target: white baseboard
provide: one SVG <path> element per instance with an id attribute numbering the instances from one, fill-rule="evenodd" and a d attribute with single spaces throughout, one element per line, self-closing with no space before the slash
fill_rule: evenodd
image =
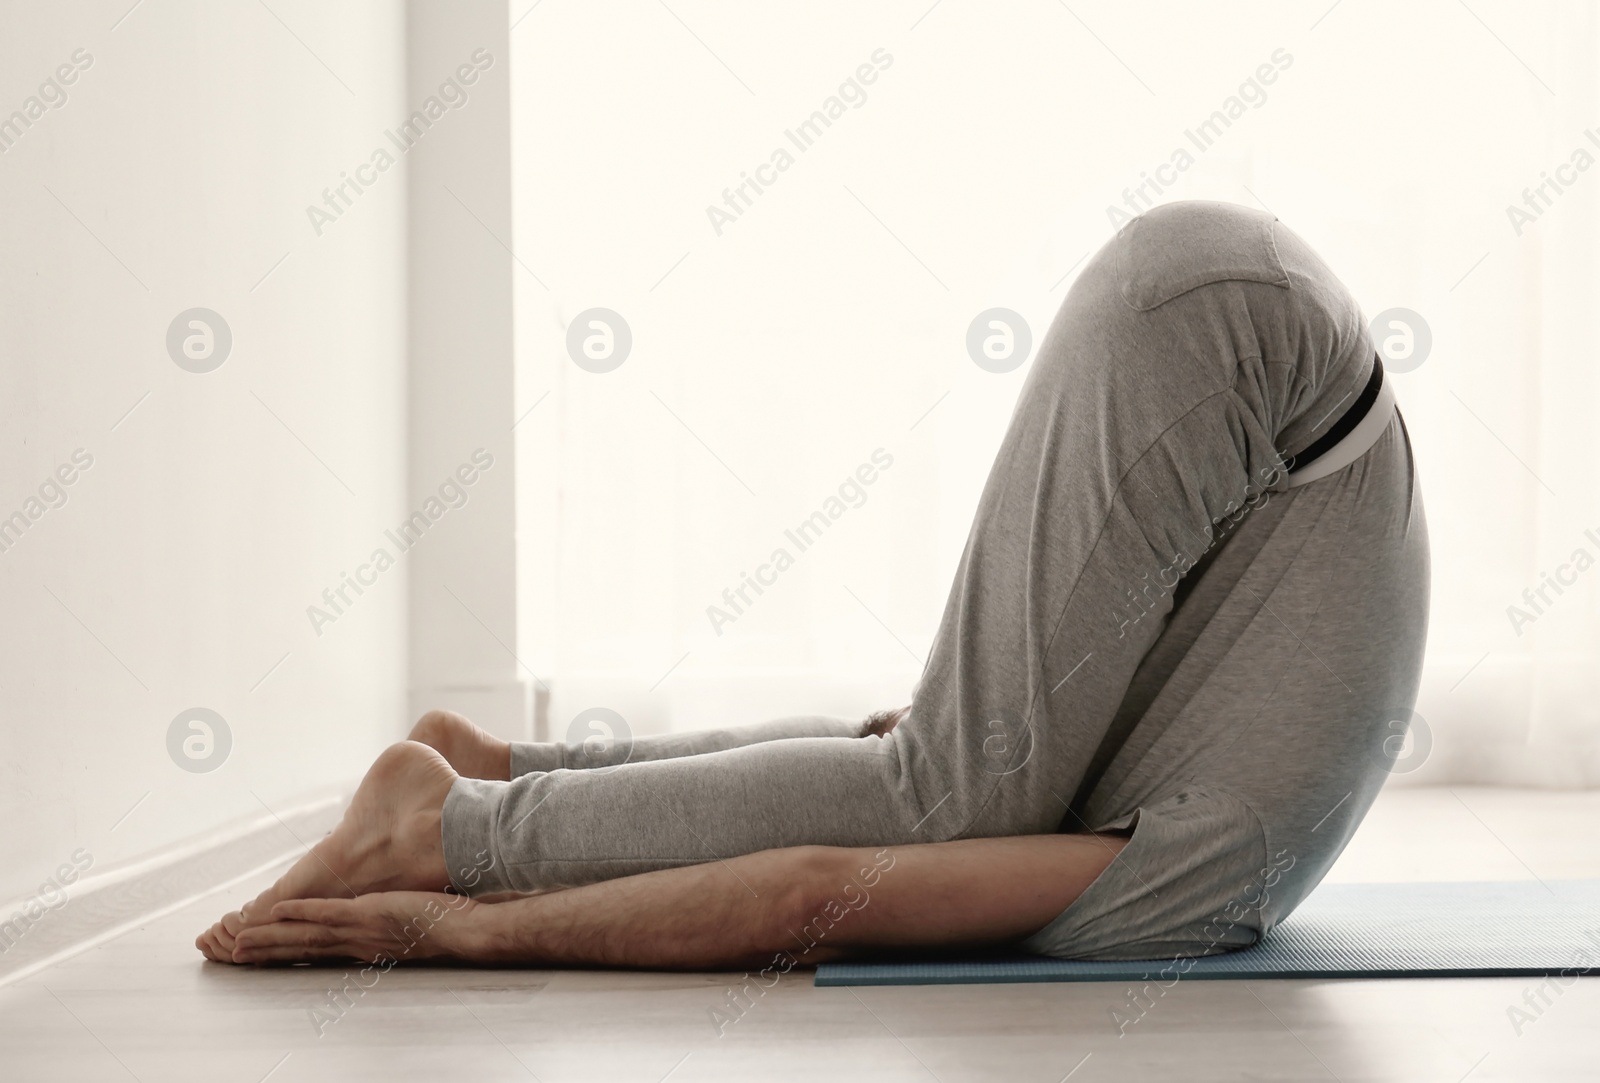
<path id="1" fill-rule="evenodd" d="M 50 895 L 54 902 L 47 905 L 37 892 L 0 906 L 0 987 L 4 987 L 201 899 L 294 860 L 335 825 L 348 798 L 340 792 L 312 795 L 275 816 L 260 816 L 231 824 L 110 869 L 88 875 Z"/>

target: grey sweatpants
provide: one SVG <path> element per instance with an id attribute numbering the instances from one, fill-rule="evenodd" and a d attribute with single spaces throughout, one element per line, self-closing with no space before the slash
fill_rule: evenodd
<path id="1" fill-rule="evenodd" d="M 638 740 L 620 766 L 559 745 L 517 745 L 511 783 L 460 779 L 444 806 L 444 847 L 452 874 L 488 866 L 472 893 L 548 889 L 797 844 L 875 846 L 1062 831 L 1132 831 L 1123 853 L 1088 891 L 1026 946 L 1059 957 L 1142 958 L 1217 952 L 1249 943 L 1291 911 L 1328 870 L 1376 795 L 1417 688 L 1427 620 L 1427 538 L 1409 444 L 1398 413 L 1369 452 L 1339 472 L 1290 490 L 1284 466 L 1334 425 L 1365 384 L 1375 352 L 1358 305 L 1306 244 L 1271 216 L 1219 203 L 1161 206 L 1124 227 L 1083 269 L 1041 345 L 988 481 L 910 714 L 888 737 L 861 736 L 861 721 L 790 719 L 749 729 Z"/>

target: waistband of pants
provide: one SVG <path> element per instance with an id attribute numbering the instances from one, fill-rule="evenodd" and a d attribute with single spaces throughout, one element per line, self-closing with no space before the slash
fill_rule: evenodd
<path id="1" fill-rule="evenodd" d="M 1396 405 L 1392 385 L 1386 378 L 1380 357 L 1375 353 L 1371 376 L 1357 398 L 1329 431 L 1298 455 L 1292 457 L 1288 477 L 1288 488 L 1300 486 L 1337 472 L 1357 460 L 1377 442 L 1392 420 Z"/>

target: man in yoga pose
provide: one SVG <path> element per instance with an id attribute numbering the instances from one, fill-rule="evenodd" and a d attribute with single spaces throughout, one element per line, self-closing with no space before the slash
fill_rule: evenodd
<path id="1" fill-rule="evenodd" d="M 1426 531 L 1409 442 L 1357 303 L 1310 248 L 1269 214 L 1197 201 L 1160 206 L 1125 226 L 1084 268 L 1042 343 L 991 473 L 927 665 L 908 709 L 858 721 L 794 718 L 743 729 L 646 738 L 606 758 L 573 746 L 499 743 L 458 717 L 435 711 L 373 764 L 340 825 L 259 897 L 199 936 L 208 958 L 243 963 L 342 957 L 680 968 L 740 967 L 896 948 L 1009 944 L 1064 958 L 1155 958 L 1211 954 L 1252 944 L 1310 893 L 1349 839 L 1384 780 L 1396 730 L 1415 700 L 1425 635 L 1428 582 Z"/>

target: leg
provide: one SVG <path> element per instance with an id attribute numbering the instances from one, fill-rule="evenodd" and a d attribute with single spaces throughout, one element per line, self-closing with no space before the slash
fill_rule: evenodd
<path id="1" fill-rule="evenodd" d="M 757 743 L 801 737 L 853 738 L 885 735 L 903 718 L 909 708 L 876 712 L 864 721 L 817 717 L 788 718 L 744 727 L 648 737 L 601 750 L 584 744 L 508 743 L 495 738 L 456 712 L 437 710 L 426 712 L 412 729 L 407 741 L 432 748 L 460 777 L 503 780 L 536 771 L 593 768 L 698 755 Z M 375 817 L 361 812 L 378 797 L 388 798 L 392 780 L 405 775 L 394 768 L 404 761 L 409 771 L 432 773 L 437 766 L 422 750 L 396 745 L 368 774 L 360 807 L 354 802 L 336 844 L 332 835 L 268 891 L 238 911 L 227 914 L 196 940 L 197 946 L 219 960 L 227 958 L 238 930 L 264 919 L 272 904 L 283 898 L 350 895 L 345 882 L 359 874 L 333 875 L 329 866 L 344 867 L 328 850 L 349 851 L 366 832 L 357 825 L 374 822 Z M 420 835 L 438 837 L 435 822 Z M 417 877 L 414 887 L 428 883 L 427 876 Z M 411 839 L 405 849 L 414 850 L 418 840 Z M 435 787 L 424 787 L 421 793 L 431 793 Z"/>
<path id="2" fill-rule="evenodd" d="M 1140 230 L 1126 229 L 1083 271 L 1043 344 L 990 477 L 938 637 L 907 721 L 886 738 L 782 740 L 679 759 L 626 764 L 609 771 L 553 771 L 502 783 L 456 778 L 443 809 L 445 867 L 457 882 L 485 866 L 475 891 L 539 890 L 802 843 L 852 846 L 1054 831 L 1087 772 L 1138 666 L 1172 607 L 1164 576 L 1187 568 L 1243 503 L 1281 481 L 1279 446 L 1304 447 L 1332 425 L 1336 408 L 1363 380 L 1371 346 L 1354 301 L 1295 237 L 1254 212 L 1186 204 Z M 1149 609 L 1127 605 L 1142 579 Z"/>
<path id="3" fill-rule="evenodd" d="M 230 912 L 197 939 L 196 946 L 214 958 L 227 958 L 236 935 L 244 927 L 266 921 L 273 904 L 284 899 L 312 897 L 347 898 L 374 891 L 406 890 L 441 891 L 449 885 L 439 845 L 440 808 L 457 775 L 436 750 L 409 740 L 392 746 L 379 756 L 362 781 L 340 823 L 273 885 L 237 912 Z"/>
<path id="4" fill-rule="evenodd" d="M 562 769 L 573 770 L 608 768 L 629 764 L 678 759 L 782 740 L 801 738 L 849 739 L 866 736 L 871 721 L 888 712 L 881 712 L 868 720 L 805 716 L 784 718 L 762 723 L 729 728 L 657 735 L 618 741 L 576 741 L 568 743 L 518 743 L 511 746 L 512 777 Z"/>
<path id="5" fill-rule="evenodd" d="M 1384 777 L 1385 743 L 1415 692 L 1427 609 L 1426 531 L 1402 424 L 1397 419 L 1363 460 L 1334 476 L 1259 504 L 1185 577 L 1166 628 L 1142 661 L 1073 802 L 1072 817 L 1132 830 L 1132 839 L 1063 834 L 963 840 L 879 850 L 805 848 L 765 851 L 713 865 L 663 870 L 477 908 L 455 918 L 420 950 L 471 962 L 785 970 L 865 948 L 962 947 L 1018 941 L 1038 953 L 1071 958 L 1144 958 L 1162 987 L 1181 976 L 1191 958 L 1247 945 L 1287 915 L 1318 881 L 1348 839 Z M 313 900 L 288 904 L 287 923 L 242 932 L 237 962 L 356 957 L 368 960 L 393 949 L 394 928 L 416 920 L 416 896 L 368 895 L 357 901 Z M 1131 996 L 1114 1017 L 1125 1032 L 1150 1006 Z"/>
<path id="6" fill-rule="evenodd" d="M 538 771 L 607 767 L 624 762 L 641 762 L 691 756 L 753 744 L 799 737 L 852 738 L 883 735 L 891 731 L 909 709 L 876 712 L 864 721 L 818 717 L 796 717 L 732 729 L 700 731 L 644 738 L 600 750 L 583 744 L 508 743 L 493 737 L 458 713 L 435 709 L 424 714 L 410 732 L 407 741 L 431 747 L 460 777 L 503 780 Z M 264 919 L 272 904 L 283 898 L 349 895 L 339 877 L 329 874 L 329 855 L 313 848 L 315 856 L 309 856 L 287 877 L 239 911 L 227 914 L 196 941 L 198 947 L 219 959 L 227 958 L 238 930 Z M 389 765 L 405 759 L 418 761 L 414 770 L 429 772 L 436 767 L 423 752 L 396 746 L 387 755 L 383 772 L 376 766 L 363 783 L 371 797 L 388 790 L 390 777 L 399 777 Z M 332 835 L 321 847 L 334 847 Z M 358 815 L 355 803 L 347 816 Z M 427 877 L 420 877 L 416 884 L 427 884 Z"/>
<path id="7" fill-rule="evenodd" d="M 764 742 L 799 737 L 829 737 L 850 738 L 883 734 L 891 730 L 903 711 L 877 712 L 865 721 L 819 717 L 797 717 L 728 729 L 695 731 L 608 742 L 506 742 L 492 736 L 455 711 L 435 710 L 423 714 L 407 738 L 438 750 L 458 774 L 469 778 L 505 781 L 523 775 L 560 769 L 588 769 L 696 755 Z"/>
<path id="8" fill-rule="evenodd" d="M 1242 504 L 1281 481 L 1279 446 L 1303 447 L 1336 421 L 1335 408 L 1365 377 L 1372 351 L 1357 307 L 1302 243 L 1261 216 L 1231 211 L 1166 218 L 1156 229 L 1119 237 L 1085 269 L 1043 344 L 990 477 L 935 647 L 907 721 L 888 738 L 856 741 L 788 740 L 678 760 L 624 765 L 608 772 L 559 772 L 525 776 L 506 785 L 460 780 L 444 810 L 447 863 L 457 876 L 487 859 L 486 891 L 545 889 L 800 843 L 852 846 L 1054 831 L 1080 786 L 1140 662 L 1170 611 L 1170 592 L 1146 589 L 1149 610 L 1128 605 L 1135 586 L 1174 582 Z"/>
<path id="9" fill-rule="evenodd" d="M 1426 528 L 1403 424 L 1397 416 L 1379 443 L 1346 470 L 1280 496 L 1242 521 L 1236 534 L 1190 580 L 1167 628 L 1145 659 L 1074 805 L 1085 821 L 1134 831 L 1119 860 L 1072 906 L 1026 944 L 1031 950 L 1067 958 L 1171 958 L 1181 974 L 1185 959 L 1249 945 L 1289 914 L 1321 879 L 1353 833 L 1386 778 L 1395 720 L 1405 720 L 1418 686 L 1426 629 L 1429 572 Z"/>

